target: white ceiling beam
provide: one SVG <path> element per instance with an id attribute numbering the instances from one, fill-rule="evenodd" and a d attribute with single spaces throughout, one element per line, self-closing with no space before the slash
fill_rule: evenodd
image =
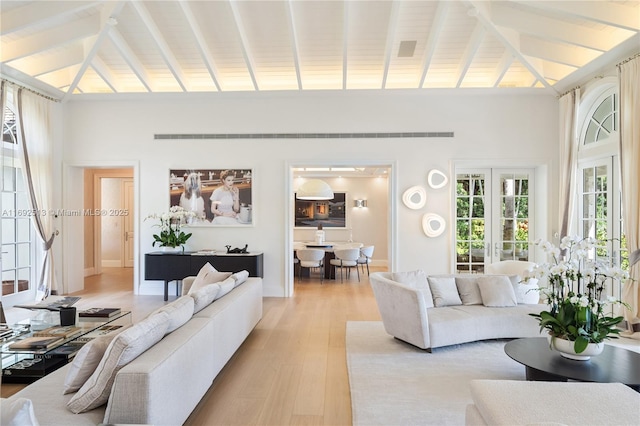
<path id="1" fill-rule="evenodd" d="M 471 6 L 477 12 L 476 17 L 484 26 L 492 34 L 502 43 L 504 47 L 530 71 L 534 78 L 538 80 L 547 88 L 551 88 L 551 86 L 540 73 L 527 59 L 511 41 L 508 32 L 505 31 L 497 27 L 491 21 L 486 7 L 486 3 L 474 0 L 465 0 L 464 2 Z"/>
<path id="2" fill-rule="evenodd" d="M 395 42 L 395 35 L 397 31 L 398 24 L 398 20 L 400 5 L 400 1 L 393 1 L 392 4 L 391 9 L 387 31 L 387 41 L 385 49 L 385 55 L 383 76 L 381 86 L 382 89 L 386 88 L 386 83 L 387 79 L 392 55 L 393 55 L 393 49 Z"/>
<path id="3" fill-rule="evenodd" d="M 218 92 L 222 90 L 219 83 L 220 78 L 218 74 L 216 65 L 201 28 L 188 2 L 181 0 L 179 2 L 184 15 L 196 40 L 196 45 L 206 68 Z"/>
<path id="4" fill-rule="evenodd" d="M 0 63 L 0 76 L 25 87 L 32 89 L 45 95 L 47 95 L 57 100 L 61 100 L 64 95 L 64 93 L 56 88 L 44 83 L 40 80 L 35 78 L 7 65 Z"/>
<path id="5" fill-rule="evenodd" d="M 142 63 L 138 59 L 136 55 L 122 36 L 118 30 L 114 29 L 109 34 L 109 38 L 124 60 L 148 92 L 154 92 L 151 82 L 151 79 Z"/>
<path id="6" fill-rule="evenodd" d="M 610 49 L 611 45 L 622 42 L 632 34 L 627 31 L 620 30 L 609 33 L 604 38 L 601 31 L 569 22 L 535 15 L 521 10 L 510 7 L 501 2 L 494 2 L 491 8 L 491 20 L 498 26 L 514 29 L 523 34 L 527 34 L 551 41 L 560 41 L 578 46 L 604 51 Z"/>
<path id="7" fill-rule="evenodd" d="M 505 51 L 495 71 L 494 76 L 492 79 L 494 82 L 493 87 L 499 87 L 500 83 L 508 71 L 512 64 L 514 59 L 513 55 L 507 51 Z"/>
<path id="8" fill-rule="evenodd" d="M 179 63 L 172 52 L 162 33 L 156 24 L 143 2 L 137 1 L 130 2 L 151 35 L 159 50 L 160 54 L 167 65 L 170 71 L 183 91 L 186 92 L 189 90 L 188 81 Z"/>
<path id="9" fill-rule="evenodd" d="M 418 88 L 422 88 L 425 82 L 426 76 L 430 67 L 431 61 L 433 57 L 438 40 L 443 30 L 449 8 L 449 3 L 445 1 L 439 1 L 437 7 L 426 43 L 423 63 L 422 66 L 422 74 Z"/>
<path id="10" fill-rule="evenodd" d="M 28 74 L 34 77 L 74 65 L 80 64 L 84 59 L 84 49 L 81 42 L 77 42 L 58 49 L 52 52 L 45 52 L 35 56 L 31 56 L 15 60 L 8 63 L 8 65 Z"/>
<path id="11" fill-rule="evenodd" d="M 94 14 L 73 22 L 60 26 L 53 27 L 44 31 L 22 38 L 13 40 L 7 39 L 2 40 L 0 48 L 0 60 L 6 62 L 42 52 L 77 40 L 97 34 L 100 28 L 100 18 L 98 14 Z"/>
<path id="12" fill-rule="evenodd" d="M 349 34 L 349 9 L 350 1 L 342 1 L 343 9 L 343 45 L 342 76 L 342 89 L 345 90 L 347 89 L 348 72 L 348 50 L 349 42 L 348 44 Z"/>
<path id="13" fill-rule="evenodd" d="M 256 77 L 256 67 L 253 58 L 248 49 L 249 43 L 240 13 L 237 4 L 237 0 L 230 0 L 229 2 L 238 34 L 240 38 L 242 54 L 255 90 L 258 91 L 260 90 Z"/>
<path id="14" fill-rule="evenodd" d="M 529 0 L 525 1 L 520 1 L 516 0 L 516 2 L 532 7 L 566 16 L 578 17 L 603 24 L 632 31 L 640 31 L 640 17 L 637 8 L 611 1 L 533 1 Z"/>
<path id="15" fill-rule="evenodd" d="M 477 22 L 461 60 L 458 72 L 458 77 L 456 87 L 460 87 L 475 56 L 485 35 L 486 31 L 480 22 Z"/>
<path id="16" fill-rule="evenodd" d="M 117 25 L 117 17 L 123 9 L 125 2 L 121 0 L 116 2 L 110 2 L 106 4 L 101 13 L 101 28 L 99 33 L 94 38 L 85 40 L 85 46 L 86 52 L 84 60 L 79 70 L 65 95 L 63 101 L 66 101 L 73 93 L 83 76 L 105 39 L 107 39 L 109 33 L 113 26 Z"/>
<path id="17" fill-rule="evenodd" d="M 91 63 L 91 67 L 110 88 L 115 94 L 121 91 L 118 87 L 122 86 L 118 83 L 118 79 L 114 75 L 109 68 L 100 57 L 96 56 Z"/>
<path id="18" fill-rule="evenodd" d="M 1 17 L 0 35 L 4 35 L 21 30 L 33 25 L 41 25 L 59 21 L 78 12 L 98 5 L 105 2 L 103 1 L 35 1 L 20 7 L 15 8 L 3 13 Z"/>
<path id="19" fill-rule="evenodd" d="M 285 6 L 287 10 L 287 18 L 291 36 L 292 51 L 297 81 L 298 90 L 302 90 L 303 88 L 300 69 L 298 41 L 295 22 L 295 18 L 293 12 L 292 0 L 286 2 Z"/>
<path id="20" fill-rule="evenodd" d="M 601 52 L 581 47 L 568 45 L 554 42 L 541 40 L 528 36 L 522 36 L 520 40 L 520 50 L 524 55 L 536 57 L 546 60 L 567 65 L 574 67 L 580 67 L 600 56 Z"/>

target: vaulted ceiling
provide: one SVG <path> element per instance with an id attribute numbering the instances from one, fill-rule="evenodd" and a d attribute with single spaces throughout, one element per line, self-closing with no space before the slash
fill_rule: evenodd
<path id="1" fill-rule="evenodd" d="M 269 1 L 217 0 L 205 1 L 18 1 L 0 1 L 0 59 L 2 76 L 28 85 L 61 99 L 84 94 L 171 92 L 206 92 L 395 89 L 483 88 L 537 88 L 554 93 L 564 91 L 608 63 L 640 49 L 640 1 L 517 1 L 442 0 L 438 1 L 281 0 Z"/>

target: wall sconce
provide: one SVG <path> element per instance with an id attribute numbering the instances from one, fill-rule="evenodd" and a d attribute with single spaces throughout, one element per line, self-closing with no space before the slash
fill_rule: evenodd
<path id="1" fill-rule="evenodd" d="M 367 200 L 363 199 L 357 199 L 355 200 L 354 201 L 354 207 L 360 208 L 367 207 Z"/>

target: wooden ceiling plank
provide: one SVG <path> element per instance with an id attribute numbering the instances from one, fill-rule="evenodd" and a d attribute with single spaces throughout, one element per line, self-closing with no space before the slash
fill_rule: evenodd
<path id="1" fill-rule="evenodd" d="M 418 88 L 422 88 L 425 83 L 426 76 L 429 70 L 433 56 L 434 55 L 438 40 L 443 31 L 449 8 L 449 2 L 440 1 L 438 4 L 432 23 L 426 43 L 423 63 L 422 66 L 422 74 Z"/>
<path id="2" fill-rule="evenodd" d="M 615 27 L 633 31 L 640 31 L 640 20 L 639 11 L 637 7 L 628 6 L 615 1 L 539 1 L 534 1 L 528 0 L 524 1 L 514 0 L 517 2 L 532 7 L 551 12 L 564 16 L 572 16 Z"/>
<path id="3" fill-rule="evenodd" d="M 41 25 L 54 22 L 86 9 L 97 6 L 105 1 L 52 1 L 48 2 L 42 1 L 27 3 L 23 6 L 12 9 L 2 14 L 0 29 L 0 35 L 6 35 L 26 28 L 35 25 Z"/>
<path id="4" fill-rule="evenodd" d="M 134 52 L 122 36 L 118 30 L 114 29 L 109 34 L 109 38 L 127 64 L 148 92 L 153 92 L 154 90 L 152 86 L 151 79 L 142 63 L 138 59 Z"/>
<path id="5" fill-rule="evenodd" d="M 181 0 L 179 2 L 184 15 L 196 40 L 198 50 L 217 91 L 221 91 L 221 87 L 219 83 L 220 79 L 218 73 L 216 64 L 205 38 L 201 28 L 188 2 Z"/>
<path id="6" fill-rule="evenodd" d="M 458 73 L 458 79 L 456 85 L 457 89 L 460 87 L 473 60 L 484 38 L 486 31 L 480 22 L 477 23 L 471 36 L 464 53 L 461 62 Z"/>
<path id="7" fill-rule="evenodd" d="M 134 1 L 129 4 L 131 4 L 146 27 L 157 46 L 162 57 L 167 66 L 181 88 L 183 92 L 189 91 L 188 80 L 175 56 L 160 30 L 142 1 Z"/>
<path id="8" fill-rule="evenodd" d="M 84 59 L 84 49 L 81 42 L 77 42 L 69 45 L 63 48 L 57 49 L 53 52 L 46 52 L 35 56 L 31 56 L 12 61 L 9 65 L 36 78 L 41 75 L 82 63 Z"/>
<path id="9" fill-rule="evenodd" d="M 236 1 L 230 1 L 229 3 L 240 40 L 240 44 L 243 57 L 255 91 L 260 91 L 256 76 L 256 66 L 252 56 L 249 50 L 249 41 L 244 27 L 242 18 L 237 6 Z"/>

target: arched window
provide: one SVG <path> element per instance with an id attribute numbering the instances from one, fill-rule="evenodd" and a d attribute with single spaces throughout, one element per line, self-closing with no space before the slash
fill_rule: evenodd
<path id="1" fill-rule="evenodd" d="M 622 227 L 621 194 L 619 175 L 618 89 L 615 81 L 609 80 L 591 88 L 582 99 L 579 108 L 580 113 L 579 118 L 580 140 L 578 158 L 578 234 L 587 237 L 593 237 L 599 241 L 593 257 L 628 269 L 628 253 Z M 609 288 L 609 294 L 617 298 L 621 296 L 621 288 Z"/>

